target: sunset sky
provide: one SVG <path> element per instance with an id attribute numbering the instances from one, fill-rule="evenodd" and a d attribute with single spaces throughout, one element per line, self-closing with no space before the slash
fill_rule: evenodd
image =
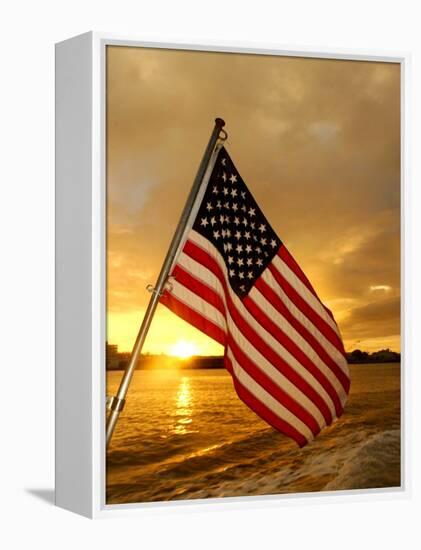
<path id="1" fill-rule="evenodd" d="M 225 120 L 229 138 L 226 147 L 236 166 L 272 226 L 308 276 L 319 295 L 336 317 L 348 352 L 356 348 L 371 351 L 386 347 L 399 351 L 400 313 L 400 68 L 398 64 L 163 50 L 128 47 L 108 47 L 107 62 L 107 276 L 108 342 L 118 344 L 120 351 L 130 351 L 150 296 L 144 287 L 154 284 L 217 115 Z M 199 354 L 222 354 L 221 347 L 160 305 L 143 351 L 154 353 L 170 353 L 184 345 Z"/>

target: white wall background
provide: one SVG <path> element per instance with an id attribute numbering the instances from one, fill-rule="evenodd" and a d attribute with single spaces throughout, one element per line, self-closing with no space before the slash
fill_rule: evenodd
<path id="1" fill-rule="evenodd" d="M 179 509 L 131 518 L 92 522 L 53 507 L 47 500 L 52 499 L 54 456 L 53 450 L 54 258 L 53 178 L 54 174 L 54 43 L 87 30 L 101 30 L 148 39 L 196 41 L 225 40 L 321 48 L 347 48 L 412 52 L 413 60 L 411 124 L 408 130 L 412 154 L 413 265 L 411 269 L 413 282 L 421 280 L 420 257 L 415 243 L 420 232 L 421 192 L 420 138 L 421 56 L 420 17 L 416 1 L 362 0 L 229 1 L 161 0 L 157 1 L 127 0 L 17 1 L 2 3 L 0 21 L 0 192 L 0 264 L 0 363 L 3 371 L 0 380 L 0 499 L 1 513 L 0 544 L 5 548 L 129 548 L 259 548 L 375 548 L 412 550 L 420 547 L 421 488 L 420 403 L 414 398 L 420 389 L 420 291 L 414 287 L 411 295 L 414 362 L 411 375 L 412 401 L 409 434 L 412 466 L 412 497 L 393 499 L 379 496 L 370 501 L 343 499 L 339 502 L 316 504 L 311 499 L 289 504 L 249 507 L 232 511 L 186 512 Z"/>

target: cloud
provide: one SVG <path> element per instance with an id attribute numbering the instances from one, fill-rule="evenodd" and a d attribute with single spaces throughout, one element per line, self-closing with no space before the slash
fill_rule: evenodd
<path id="1" fill-rule="evenodd" d="M 369 315 L 374 296 L 382 293 L 370 289 L 377 286 L 391 287 L 387 297 L 399 301 L 400 215 L 400 78 L 399 64 L 233 54 L 108 47 L 107 72 L 107 125 L 108 305 L 110 312 L 128 312 L 144 309 L 149 297 L 144 286 L 155 280 L 198 166 L 216 115 L 226 120 L 229 137 L 227 147 L 236 165 L 271 224 L 308 275 L 323 300 L 327 301 L 340 321 L 344 336 L 365 334 L 364 314 L 374 339 L 377 330 Z M 389 325 L 378 323 L 377 338 L 381 338 Z M 395 308 L 393 315 L 397 326 L 400 314 Z M 358 318 L 350 312 L 362 308 Z"/>

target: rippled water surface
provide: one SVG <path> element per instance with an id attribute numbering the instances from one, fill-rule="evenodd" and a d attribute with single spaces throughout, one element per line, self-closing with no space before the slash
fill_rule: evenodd
<path id="1" fill-rule="evenodd" d="M 371 364 L 367 365 L 351 365 L 351 393 L 344 415 L 331 426 L 322 431 L 313 442 L 300 450 L 294 442 L 271 428 L 246 407 L 237 396 L 228 373 L 223 370 L 144 370 L 135 372 L 124 410 L 117 425 L 107 457 L 107 503 L 121 503 L 318 491 L 324 490 L 393 487 L 400 486 L 400 364 Z M 109 372 L 108 377 L 108 394 L 116 391 L 122 372 Z"/>

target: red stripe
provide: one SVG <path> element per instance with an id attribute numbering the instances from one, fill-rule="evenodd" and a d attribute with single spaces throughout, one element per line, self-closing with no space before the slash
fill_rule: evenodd
<path id="1" fill-rule="evenodd" d="M 205 300 L 219 311 L 222 315 L 226 315 L 225 305 L 220 295 L 212 288 L 205 283 L 192 276 L 192 275 L 181 266 L 178 263 L 174 268 L 172 275 L 177 281 L 185 287 Z"/>
<path id="2" fill-rule="evenodd" d="M 228 309 L 233 321 L 242 333 L 266 358 L 271 363 L 311 400 L 319 408 L 325 419 L 327 424 L 332 423 L 332 415 L 327 405 L 323 399 L 309 383 L 305 380 L 284 360 L 253 330 L 243 318 L 234 305 L 229 295 L 226 282 L 221 269 L 219 265 L 207 252 L 190 241 L 186 241 L 184 248 L 184 252 L 192 258 L 202 264 L 214 274 L 220 281 L 224 289 L 226 297 Z M 204 295 L 202 299 L 207 299 Z"/>
<path id="3" fill-rule="evenodd" d="M 160 297 L 160 302 L 167 307 L 177 315 L 207 335 L 215 340 L 223 346 L 225 346 L 226 335 L 224 331 L 210 320 L 206 318 L 186 304 L 167 291 Z"/>
<path id="4" fill-rule="evenodd" d="M 350 384 L 349 379 L 343 371 L 327 352 L 314 336 L 289 310 L 281 299 L 267 283 L 260 277 L 256 282 L 255 286 L 265 298 L 289 323 L 309 344 L 322 361 L 330 368 L 343 387 L 346 393 L 348 393 Z"/>
<path id="5" fill-rule="evenodd" d="M 320 427 L 311 413 L 306 410 L 303 406 L 282 389 L 250 359 L 242 352 L 240 348 L 233 338 L 231 334 L 228 334 L 227 344 L 230 348 L 237 362 L 256 382 L 300 420 L 307 425 L 315 436 L 320 432 Z"/>
<path id="6" fill-rule="evenodd" d="M 293 272 L 316 298 L 324 309 L 329 315 L 336 324 L 335 320 L 331 311 L 322 303 L 313 287 L 308 279 L 296 261 L 285 246 L 286 245 L 281 245 L 278 251 L 278 255 L 288 266 Z"/>
<path id="7" fill-rule="evenodd" d="M 261 418 L 277 430 L 296 441 L 299 446 L 302 447 L 308 443 L 307 439 L 298 431 L 288 423 L 280 418 L 260 401 L 233 376 L 234 387 L 238 395 L 243 402 Z M 225 357 L 226 368 L 232 372 L 233 368 L 229 358 Z"/>
<path id="8" fill-rule="evenodd" d="M 242 302 L 251 314 L 267 332 L 273 336 L 292 356 L 296 358 L 299 363 L 305 367 L 308 372 L 312 374 L 329 395 L 334 404 L 337 416 L 342 415 L 342 406 L 337 392 L 328 379 L 301 349 L 297 345 L 294 341 L 287 336 L 264 312 L 252 299 L 249 295 Z"/>
<path id="9" fill-rule="evenodd" d="M 293 303 L 320 331 L 337 350 L 345 357 L 345 353 L 342 341 L 334 330 L 326 322 L 301 296 L 276 268 L 274 264 L 270 262 L 268 268 L 278 284 Z"/>

